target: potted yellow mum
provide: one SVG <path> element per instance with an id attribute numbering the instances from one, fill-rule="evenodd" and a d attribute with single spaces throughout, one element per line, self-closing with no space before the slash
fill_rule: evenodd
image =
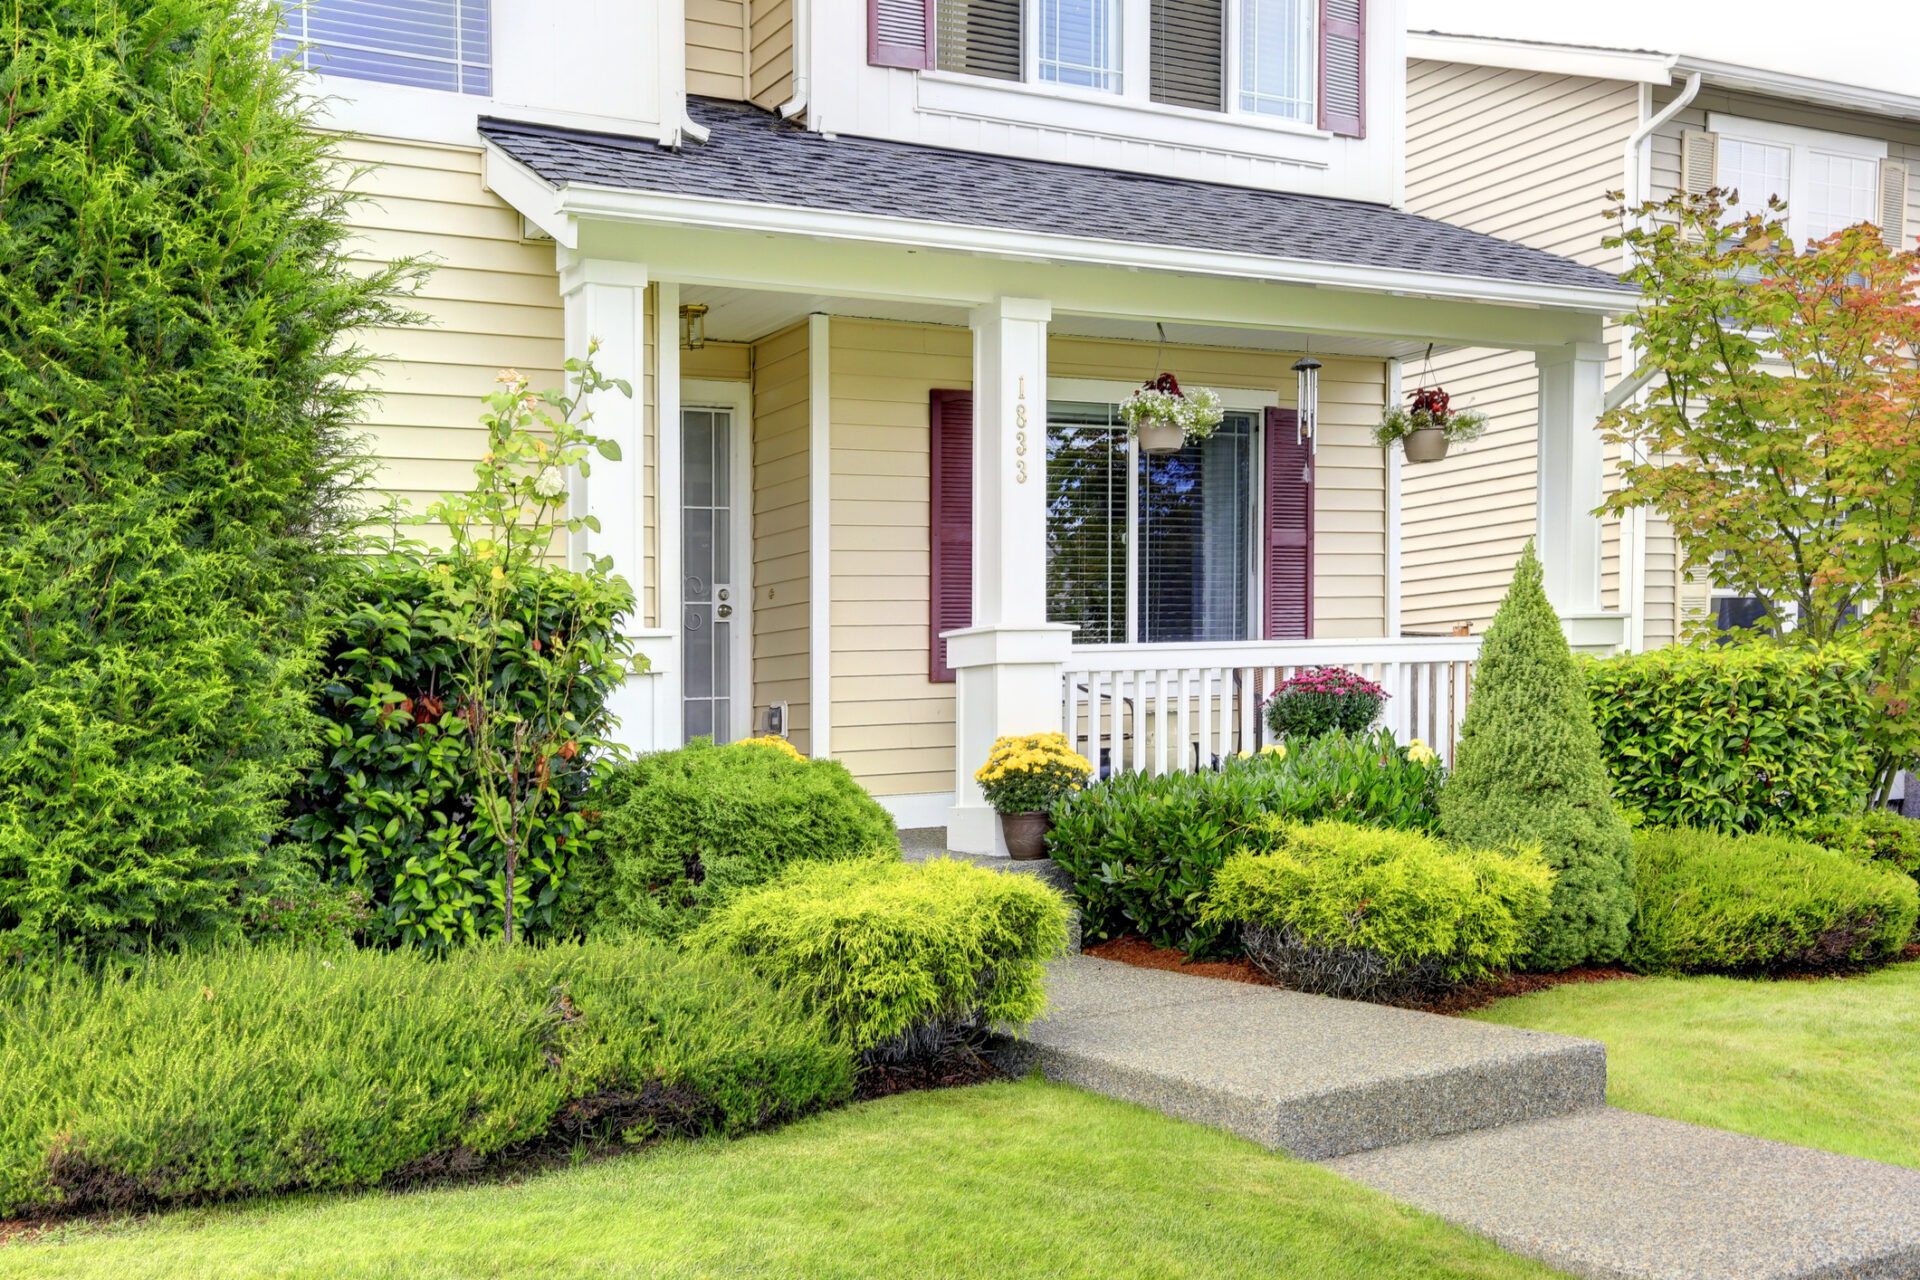
<path id="1" fill-rule="evenodd" d="M 1001 737 L 994 743 L 986 763 L 974 774 L 988 801 L 1000 816 L 1003 832 L 1011 858 L 1029 860 L 1046 857 L 1046 838 L 1052 822 L 1048 811 L 1059 798 L 1086 785 L 1093 771 L 1089 761 L 1076 752 L 1063 732 Z"/>

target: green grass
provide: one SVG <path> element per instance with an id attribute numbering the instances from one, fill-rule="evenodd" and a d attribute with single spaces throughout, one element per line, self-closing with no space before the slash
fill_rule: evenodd
<path id="1" fill-rule="evenodd" d="M 1603 1040 L 1609 1054 L 1609 1102 L 1627 1109 L 1901 1165 L 1920 1166 L 1920 964 L 1908 963 L 1863 976 L 1812 980 L 1759 981 L 1712 977 L 1664 978 L 1564 986 L 1498 1003 L 1472 1016 L 1520 1027 Z"/>
<path id="2" fill-rule="evenodd" d="M 1100 1097 L 1035 1080 L 899 1097 L 835 1112 L 744 1140 L 678 1145 L 504 1184 L 390 1195 L 321 1196 L 179 1213 L 117 1228 L 72 1228 L 41 1242 L 0 1247 L 0 1277 L 373 1277 L 394 1278 L 701 1276 L 1154 1277 L 1362 1278 L 1547 1277 L 1551 1272 L 1315 1167 L 1280 1157 L 1238 1139 Z"/>

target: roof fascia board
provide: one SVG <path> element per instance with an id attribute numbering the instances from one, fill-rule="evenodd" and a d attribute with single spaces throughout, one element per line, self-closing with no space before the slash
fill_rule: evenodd
<path id="1" fill-rule="evenodd" d="M 568 217 L 666 225 L 686 224 L 766 234 L 857 241 L 991 255 L 1039 261 L 1258 280 L 1366 292 L 1615 315 L 1631 309 L 1637 299 L 1633 292 L 1520 282 L 1119 241 L 1112 241 L 780 205 L 771 205 L 576 184 L 560 188 L 559 210 Z"/>
<path id="2" fill-rule="evenodd" d="M 502 149 L 490 143 L 482 150 L 482 187 L 492 192 L 553 239 L 560 247 L 571 249 L 578 248 L 577 227 L 561 210 L 562 194 L 522 163 Z"/>
<path id="3" fill-rule="evenodd" d="M 1711 60 L 1682 56 L 1675 63 L 1680 72 L 1700 72 L 1706 81 L 1718 87 L 1801 101 L 1869 114 L 1906 119 L 1920 119 L 1920 97 Z"/>
<path id="4" fill-rule="evenodd" d="M 1672 82 L 1675 57 L 1669 54 L 1520 41 L 1436 32 L 1410 32 L 1407 39 L 1407 57 L 1419 59 L 1666 86 Z"/>

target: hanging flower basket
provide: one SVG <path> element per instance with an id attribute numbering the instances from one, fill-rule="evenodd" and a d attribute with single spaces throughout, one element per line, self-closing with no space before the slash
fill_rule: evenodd
<path id="1" fill-rule="evenodd" d="M 1389 407 L 1374 431 L 1375 440 L 1384 447 L 1401 441 L 1407 461 L 1415 463 L 1437 461 L 1445 458 L 1451 443 L 1477 440 L 1486 430 L 1488 416 L 1478 411 L 1451 408 L 1449 394 L 1440 387 L 1422 387 L 1408 393 L 1409 407 Z"/>
<path id="2" fill-rule="evenodd" d="M 1199 388 L 1184 393 L 1172 373 L 1163 373 L 1142 385 L 1120 408 L 1120 416 L 1143 450 L 1150 453 L 1177 452 L 1187 441 L 1204 439 L 1213 434 L 1223 419 L 1223 411 L 1219 396 L 1211 389 Z"/>

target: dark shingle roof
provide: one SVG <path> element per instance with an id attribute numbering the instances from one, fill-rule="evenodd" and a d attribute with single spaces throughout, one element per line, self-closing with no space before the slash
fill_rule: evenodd
<path id="1" fill-rule="evenodd" d="M 649 140 L 578 132 L 488 117 L 479 124 L 483 136 L 557 188 L 575 184 L 1197 249 L 1226 250 L 1286 259 L 1397 269 L 1473 278 L 1592 289 L 1628 289 L 1618 277 L 1553 254 L 1380 205 L 847 136 L 828 137 L 746 105 L 690 97 L 689 113 L 712 131 L 708 141 L 671 150 Z"/>

